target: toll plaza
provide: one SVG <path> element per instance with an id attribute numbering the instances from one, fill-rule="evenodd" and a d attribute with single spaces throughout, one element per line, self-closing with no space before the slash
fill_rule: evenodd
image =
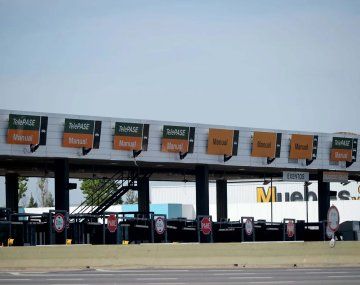
<path id="1" fill-rule="evenodd" d="M 5 245 L 10 241 L 15 245 L 71 244 L 117 244 L 140 243 L 191 242 L 209 243 L 219 242 L 294 241 L 302 240 L 307 241 L 331 239 L 333 234 L 338 232 L 339 228 L 329 228 L 330 182 L 360 181 L 360 165 L 357 158 L 358 135 L 347 133 L 328 134 L 278 130 L 267 130 L 236 127 L 98 117 L 0 110 L 0 175 L 5 176 L 6 206 L 0 210 L 0 242 Z M 303 182 L 305 189 L 310 181 L 318 181 L 318 221 L 309 223 L 302 220 L 295 220 L 290 213 L 281 223 L 267 220 L 256 220 L 252 217 L 240 217 L 236 220 L 229 220 L 227 190 L 228 183 L 247 179 L 264 179 L 271 184 L 276 180 Z M 185 179 L 196 183 L 196 219 L 181 218 L 169 218 L 150 211 L 149 181 L 182 181 Z M 55 179 L 55 209 L 41 214 L 19 213 L 18 202 L 18 177 L 50 177 Z M 77 186 L 69 182 L 69 178 L 100 178 L 106 178 L 89 199 L 70 212 L 69 191 Z M 134 212 L 110 212 L 109 208 L 130 190 L 138 191 L 138 210 Z M 211 217 L 209 210 L 209 182 L 216 183 L 217 217 Z M 349 232 L 356 232 L 356 227 L 344 225 L 340 227 Z M 275 195 L 270 191 L 269 200 L 275 201 Z M 90 201 L 103 201 L 96 204 Z M 113 189 L 115 181 L 118 186 Z"/>

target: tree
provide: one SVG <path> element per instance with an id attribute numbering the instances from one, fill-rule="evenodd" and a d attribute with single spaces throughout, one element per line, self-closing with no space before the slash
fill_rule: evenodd
<path id="1" fill-rule="evenodd" d="M 133 190 L 129 190 L 124 196 L 124 203 L 127 204 L 137 204 L 138 202 L 138 197 L 137 192 Z"/>
<path id="2" fill-rule="evenodd" d="M 19 177 L 18 180 L 18 202 L 19 204 L 22 199 L 22 206 L 24 206 L 26 205 L 25 196 L 26 198 L 26 193 L 28 189 L 27 183 L 28 183 L 29 178 L 25 177 Z"/>
<path id="3" fill-rule="evenodd" d="M 40 198 L 41 206 L 44 207 L 53 207 L 54 205 L 54 200 L 52 194 L 49 192 L 48 187 L 48 182 L 47 178 L 39 178 L 37 184 L 40 191 Z"/>
<path id="4" fill-rule="evenodd" d="M 38 207 L 38 203 L 37 203 L 32 195 L 31 193 L 31 195 L 28 206 L 30 208 L 36 208 Z"/>
<path id="5" fill-rule="evenodd" d="M 97 206 L 101 204 L 111 193 L 113 193 L 118 190 L 121 186 L 119 182 L 115 181 L 114 180 L 112 184 L 111 182 L 111 187 L 109 187 L 109 179 L 103 178 L 104 179 L 100 179 L 96 178 L 98 179 L 85 179 L 81 180 L 81 184 L 80 188 L 85 198 L 86 204 L 87 205 L 93 206 Z M 122 199 L 121 199 L 114 204 L 122 204 Z M 104 188 L 102 186 L 105 184 Z"/>

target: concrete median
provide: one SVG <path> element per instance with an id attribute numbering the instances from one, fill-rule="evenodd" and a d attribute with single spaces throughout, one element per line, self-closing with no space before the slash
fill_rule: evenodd
<path id="1" fill-rule="evenodd" d="M 335 248 L 330 248 L 329 242 L 275 242 L 273 243 L 233 243 L 211 244 L 152 244 L 130 245 L 90 245 L 15 247 L 6 247 L 0 248 L 0 269 L 44 269 L 49 270 L 95 268 L 167 268 L 236 267 L 287 267 L 336 266 L 360 266 L 360 242 L 337 242 Z"/>

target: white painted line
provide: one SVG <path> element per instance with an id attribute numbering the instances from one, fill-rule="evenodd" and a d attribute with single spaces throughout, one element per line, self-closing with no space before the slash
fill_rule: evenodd
<path id="1" fill-rule="evenodd" d="M 81 281 L 85 279 L 82 278 L 52 278 L 50 279 L 46 279 L 46 281 Z"/>
<path id="2" fill-rule="evenodd" d="M 43 274 L 47 272 L 39 272 L 41 271 L 37 272 L 27 272 L 21 271 L 23 272 L 5 272 L 15 276 L 27 274 Z"/>
<path id="3" fill-rule="evenodd" d="M 333 275 L 335 276 L 330 275 L 326 277 L 331 278 L 359 278 L 360 276 L 360 275 L 342 275 L 344 276 L 338 275 Z"/>
<path id="4" fill-rule="evenodd" d="M 176 282 L 174 283 L 168 283 L 163 282 L 159 283 L 147 283 L 145 284 L 154 285 L 180 285 L 189 284 L 187 283 Z"/>
<path id="5" fill-rule="evenodd" d="M 72 283 L 74 284 L 69 283 L 63 284 L 65 283 L 52 283 L 47 285 L 79 285 L 79 283 Z M 91 285 L 86 283 L 85 283 L 81 283 L 81 285 Z"/>
<path id="6" fill-rule="evenodd" d="M 211 270 L 207 270 L 207 272 L 244 272 L 247 270 L 241 269 L 242 270 L 236 269 L 215 269 L 217 270 L 213 269 L 209 269 Z"/>
<path id="7" fill-rule="evenodd" d="M 23 281 L 31 281 L 31 279 L 24 279 L 14 278 L 12 279 L 0 279 L 0 282 L 3 281 L 9 282 L 14 281 L 12 282 Z"/>
<path id="8" fill-rule="evenodd" d="M 296 281 L 256 281 L 252 282 L 247 282 L 250 284 L 285 284 L 296 283 Z"/>
<path id="9" fill-rule="evenodd" d="M 91 273 L 85 272 L 83 273 L 66 273 L 66 276 L 71 276 L 69 277 L 76 276 L 87 276 L 85 277 L 92 276 L 112 276 L 115 274 L 107 273 L 95 273 L 97 272 Z M 19 276 L 34 277 L 59 277 L 63 276 L 57 273 L 52 273 L 54 274 L 22 274 Z"/>
<path id="10" fill-rule="evenodd" d="M 330 274 L 328 273 L 335 274 L 347 274 L 351 272 L 342 272 L 344 271 L 335 272 L 329 271 L 331 272 L 327 271 L 322 271 L 320 272 L 305 272 L 305 274 Z"/>
<path id="11" fill-rule="evenodd" d="M 254 279 L 271 279 L 274 277 L 266 276 L 248 276 L 250 277 L 244 276 L 238 276 L 234 277 L 228 277 L 228 279 L 251 279 L 249 278 Z"/>
<path id="12" fill-rule="evenodd" d="M 101 269 L 96 269 L 96 271 L 103 272 L 120 273 L 147 273 L 151 270 L 113 270 Z M 188 272 L 191 270 L 186 270 L 178 269 L 180 270 L 175 269 L 163 270 L 158 270 L 154 269 L 153 271 L 152 269 L 151 272 L 161 273 L 176 272 Z"/>
<path id="13" fill-rule="evenodd" d="M 324 269 L 318 269 L 304 268 L 298 268 L 294 269 L 285 269 L 285 271 L 319 271 Z"/>
<path id="14" fill-rule="evenodd" d="M 240 272 L 229 272 L 227 273 L 214 273 L 209 275 L 214 276 L 222 276 L 237 275 L 255 275 L 260 273 L 256 273 Z"/>
<path id="15" fill-rule="evenodd" d="M 152 278 L 148 277 L 150 278 L 138 278 L 135 280 L 142 281 L 149 281 L 164 280 L 178 280 L 178 278 L 168 277 L 170 278 L 164 277 L 156 278 Z"/>

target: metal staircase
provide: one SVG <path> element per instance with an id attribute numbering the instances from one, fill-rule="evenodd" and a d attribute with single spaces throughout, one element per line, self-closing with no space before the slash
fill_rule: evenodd
<path id="1" fill-rule="evenodd" d="M 118 201 L 125 194 L 130 190 L 137 190 L 137 180 L 142 178 L 148 176 L 147 174 L 141 176 L 138 171 L 128 172 L 125 175 L 123 171 L 119 171 L 110 178 L 106 180 L 94 191 L 92 195 L 88 196 L 86 200 L 81 203 L 77 208 L 73 210 L 71 214 L 82 214 L 86 213 L 98 215 L 103 213 L 112 205 Z M 94 206 L 94 201 L 103 201 L 98 205 Z M 116 185 L 118 187 L 113 187 Z"/>

